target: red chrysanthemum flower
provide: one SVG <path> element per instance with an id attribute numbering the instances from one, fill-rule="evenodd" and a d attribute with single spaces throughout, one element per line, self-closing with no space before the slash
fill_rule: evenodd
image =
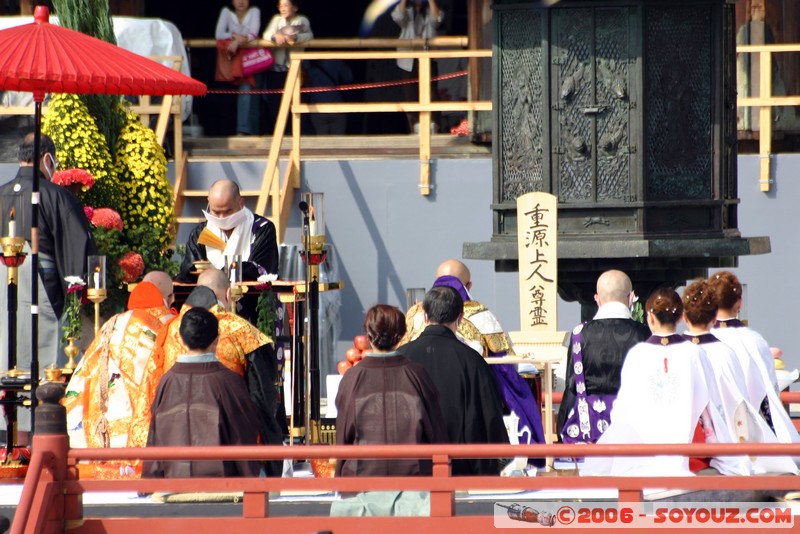
<path id="1" fill-rule="evenodd" d="M 93 208 L 89 206 L 85 206 L 83 209 L 86 217 L 89 222 L 91 222 L 93 217 L 94 212 L 94 208 Z"/>
<path id="2" fill-rule="evenodd" d="M 94 177 L 88 171 L 81 169 L 68 169 L 53 173 L 52 182 L 63 187 L 67 187 L 78 183 L 84 190 L 87 190 L 93 186 L 95 182 Z"/>
<path id="3" fill-rule="evenodd" d="M 81 291 L 83 288 L 83 286 L 79 284 L 72 284 L 74 285 L 70 285 L 67 289 L 67 295 Z"/>
<path id="4" fill-rule="evenodd" d="M 96 226 L 101 226 L 110 230 L 114 229 L 123 230 L 123 225 L 121 217 L 117 212 L 109 208 L 98 208 L 93 211 L 91 223 Z"/>
<path id="5" fill-rule="evenodd" d="M 141 277 L 144 271 L 144 262 L 142 256 L 134 251 L 129 251 L 120 259 L 118 263 L 123 272 L 123 282 L 130 283 L 136 281 Z"/>

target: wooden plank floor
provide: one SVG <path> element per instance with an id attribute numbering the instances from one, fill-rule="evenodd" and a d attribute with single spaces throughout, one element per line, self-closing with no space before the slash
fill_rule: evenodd
<path id="1" fill-rule="evenodd" d="M 345 159 L 386 159 L 418 157 L 419 151 L 419 139 L 417 135 L 397 135 L 363 136 L 347 135 L 349 136 L 304 136 L 301 141 L 303 160 Z M 184 145 L 193 160 L 228 158 L 238 158 L 265 157 L 271 143 L 271 136 L 238 136 L 236 137 L 184 137 Z M 471 143 L 470 138 L 450 135 L 431 135 L 432 156 L 439 158 L 484 158 L 491 157 L 491 145 Z M 291 147 L 291 137 L 286 137 L 282 145 L 282 153 L 286 155 Z"/>

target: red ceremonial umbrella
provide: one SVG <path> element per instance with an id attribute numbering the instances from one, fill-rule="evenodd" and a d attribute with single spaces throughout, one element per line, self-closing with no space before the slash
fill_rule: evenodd
<path id="1" fill-rule="evenodd" d="M 149 59 L 93 37 L 49 23 L 49 9 L 44 6 L 35 6 L 34 23 L 0 30 L 0 90 L 29 91 L 33 93 L 35 105 L 34 170 L 33 174 L 31 223 L 32 229 L 31 256 L 32 287 L 31 292 L 32 314 L 31 381 L 31 394 L 34 399 L 38 378 L 38 287 L 37 283 L 38 261 L 38 208 L 39 176 L 38 169 L 40 148 L 41 104 L 46 93 L 113 94 L 133 96 L 179 94 L 201 96 L 206 93 L 206 85 Z"/>

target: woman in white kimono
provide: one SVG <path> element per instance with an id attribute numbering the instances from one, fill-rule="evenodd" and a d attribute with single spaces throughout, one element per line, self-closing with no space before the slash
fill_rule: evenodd
<path id="1" fill-rule="evenodd" d="M 766 421 L 748 399 L 747 382 L 759 379 L 760 375 L 747 377 L 747 371 L 743 369 L 734 351 L 709 332 L 714 323 L 718 308 L 716 295 L 706 281 L 702 280 L 693 283 L 684 290 L 683 297 L 684 312 L 683 317 L 687 327 L 685 338 L 702 349 L 707 356 L 712 372 L 706 379 L 710 382 L 715 382 L 720 393 L 721 403 L 718 408 L 730 434 L 740 442 L 776 443 L 779 441 Z M 792 459 L 787 456 L 774 457 L 770 456 L 754 457 L 750 456 L 754 473 L 797 473 L 797 467 Z M 758 373 L 756 369 L 750 373 Z"/>
<path id="2" fill-rule="evenodd" d="M 737 317 L 742 304 L 742 287 L 737 277 L 730 272 L 724 271 L 712 275 L 708 281 L 717 298 L 719 308 L 716 322 L 711 332 L 724 343 L 733 349 L 746 371 L 745 375 L 748 394 L 751 404 L 761 411 L 781 443 L 800 443 L 800 436 L 797 431 L 779 398 L 773 357 L 767 343 L 762 336 L 745 325 Z"/>
<path id="3" fill-rule="evenodd" d="M 676 326 L 683 313 L 682 301 L 675 291 L 669 288 L 661 288 L 652 293 L 645 306 L 647 322 L 653 335 L 647 341 L 635 345 L 629 352 L 624 362 L 621 374 L 621 387 L 611 413 L 611 424 L 597 443 L 666 444 L 690 444 L 701 419 L 706 442 L 734 442 L 717 409 L 721 402 L 716 383 L 705 378 L 713 373 L 705 355 L 700 348 L 676 333 Z M 654 456 L 650 457 L 587 457 L 581 469 L 581 475 L 601 475 L 664 476 L 691 475 L 688 456 Z M 747 474 L 751 471 L 745 458 L 711 458 L 710 466 L 724 474 Z"/>

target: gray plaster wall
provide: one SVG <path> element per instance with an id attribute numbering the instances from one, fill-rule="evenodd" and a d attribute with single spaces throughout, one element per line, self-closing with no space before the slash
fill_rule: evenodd
<path id="1" fill-rule="evenodd" d="M 769 192 L 761 192 L 759 187 L 760 159 L 758 155 L 743 155 L 738 158 L 738 190 L 741 203 L 739 210 L 739 228 L 743 236 L 770 236 L 772 254 L 740 257 L 738 269 L 732 269 L 746 286 L 744 298 L 744 313 L 751 327 L 760 332 L 771 345 L 781 347 L 784 352 L 784 361 L 789 369 L 800 367 L 800 345 L 795 337 L 799 319 L 793 304 L 800 296 L 800 278 L 796 274 L 800 261 L 800 248 L 798 244 L 798 200 L 800 196 L 800 154 L 785 154 L 772 157 L 772 176 L 774 181 Z"/>
<path id="2" fill-rule="evenodd" d="M 303 190 L 325 191 L 329 241 L 335 249 L 346 288 L 342 293 L 340 343 L 328 361 L 341 360 L 354 335 L 360 332 L 364 311 L 377 302 L 405 306 L 405 287 L 430 287 L 436 265 L 445 258 L 460 257 L 463 241 L 489 241 L 492 231 L 491 201 L 492 197 L 491 159 L 450 160 L 442 158 L 433 162 L 433 193 L 426 198 L 418 193 L 419 168 L 417 160 L 347 161 L 316 161 L 303 163 Z M 759 158 L 755 155 L 739 156 L 739 227 L 743 236 L 770 236 L 773 252 L 769 255 L 742 257 L 735 272 L 747 286 L 745 312 L 751 326 L 762 333 L 771 345 L 783 347 L 787 367 L 800 367 L 800 349 L 794 341 L 792 303 L 800 293 L 800 277 L 791 276 L 800 256 L 795 237 L 797 222 L 796 198 L 800 198 L 800 155 L 790 154 L 773 157 L 774 184 L 770 193 L 759 192 Z M 494 273 L 492 262 L 468 260 L 474 281 L 473 296 L 491 308 L 507 330 L 519 329 L 518 281 L 515 273 Z M 192 168 L 191 177 L 203 183 L 221 176 L 236 176 L 246 188 L 256 187 L 264 166 L 256 161 L 216 167 L 205 162 L 205 170 Z M 560 302 L 558 323 L 561 330 L 571 329 L 581 318 L 576 304 Z M 300 241 L 300 214 L 295 211 L 290 220 L 286 242 Z"/>
<path id="3" fill-rule="evenodd" d="M 303 189 L 326 193 L 327 233 L 345 288 L 341 293 L 341 326 L 338 346 L 323 357 L 323 373 L 330 372 L 352 342 L 352 337 L 360 333 L 365 310 L 377 302 L 405 307 L 405 288 L 430 287 L 436 266 L 444 259 L 460 256 L 463 242 L 490 240 L 492 229 L 491 201 L 492 197 L 491 159 L 445 160 L 433 161 L 433 194 L 424 197 L 418 193 L 419 169 L 418 160 L 311 161 L 303 164 Z M 775 181 L 769 194 L 758 191 L 758 156 L 739 156 L 739 227 L 744 236 L 770 236 L 773 252 L 768 255 L 741 258 L 736 272 L 747 286 L 746 313 L 752 327 L 761 332 L 772 345 L 783 347 L 788 367 L 800 367 L 800 351 L 794 339 L 795 321 L 792 304 L 800 293 L 800 277 L 794 276 L 800 253 L 796 244 L 797 208 L 795 199 L 800 198 L 800 155 L 777 155 L 773 160 Z M 519 329 L 518 281 L 515 273 L 494 273 L 492 262 L 468 260 L 473 279 L 473 296 L 491 308 L 507 330 Z M 189 188 L 203 189 L 218 177 L 236 178 L 246 190 L 258 188 L 264 167 L 263 160 L 228 163 L 191 162 Z M 579 321 L 578 305 L 560 302 L 558 328 L 568 330 Z M 296 209 L 290 219 L 285 241 L 290 244 L 300 242 L 300 213 Z M 14 176 L 16 165 L 6 163 L 0 170 L 0 184 Z M 198 212 L 205 202 L 189 203 L 185 213 Z M 180 228 L 178 243 L 186 240 L 190 227 Z"/>

